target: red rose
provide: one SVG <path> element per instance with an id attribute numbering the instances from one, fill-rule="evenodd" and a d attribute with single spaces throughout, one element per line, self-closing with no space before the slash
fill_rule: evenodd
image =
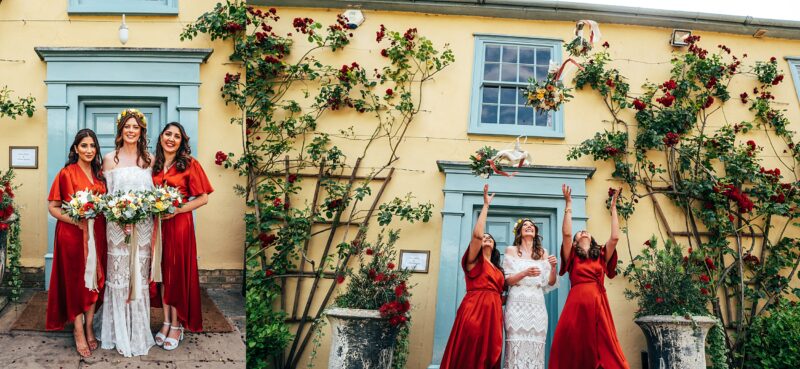
<path id="1" fill-rule="evenodd" d="M 675 98 L 671 93 L 667 92 L 661 97 L 655 100 L 660 103 L 666 107 L 670 107 L 673 103 L 675 99 Z"/>
<path id="2" fill-rule="evenodd" d="M 395 268 L 395 264 L 391 262 L 390 261 L 387 265 L 387 268 L 391 270 L 393 270 Z"/>
<path id="3" fill-rule="evenodd" d="M 344 276 L 340 274 L 341 275 L 337 275 L 336 279 L 336 283 L 338 284 L 342 284 L 344 282 L 345 278 Z"/>
<path id="4" fill-rule="evenodd" d="M 8 230 L 9 229 L 9 225 L 6 223 L 0 223 L 0 232 L 3 232 Z"/>
<path id="5" fill-rule="evenodd" d="M 645 245 L 649 247 L 651 246 L 651 240 L 647 240 L 644 242 L 644 246 Z"/>
<path id="6" fill-rule="evenodd" d="M 777 59 L 776 60 L 776 56 L 775 58 L 774 56 L 770 58 L 770 62 L 775 63 Z"/>
<path id="7" fill-rule="evenodd" d="M 671 79 L 672 80 L 670 80 L 666 82 L 662 85 L 665 89 L 669 90 L 673 90 L 677 88 L 677 84 L 676 81 L 675 81 Z"/>
<path id="8" fill-rule="evenodd" d="M 298 177 L 296 174 L 291 174 L 287 177 L 287 181 L 290 183 L 295 183 Z"/>
<path id="9" fill-rule="evenodd" d="M 705 283 L 711 282 L 710 281 L 710 277 L 708 275 L 704 274 L 700 276 L 700 280 Z"/>
<path id="10" fill-rule="evenodd" d="M 265 276 L 268 277 L 272 276 L 275 273 L 272 270 L 268 269 L 265 272 Z"/>
<path id="11" fill-rule="evenodd" d="M 652 285 L 649 283 L 648 283 L 644 285 L 644 288 L 650 290 L 648 289 L 652 289 Z"/>
<path id="12" fill-rule="evenodd" d="M 659 304 L 664 302 L 664 299 L 660 297 L 657 297 L 656 299 L 656 303 L 660 303 Z"/>
<path id="13" fill-rule="evenodd" d="M 646 108 L 646 103 L 643 102 L 638 99 L 634 99 L 633 104 L 636 110 L 640 110 L 640 111 Z"/>
<path id="14" fill-rule="evenodd" d="M 282 203 L 282 200 L 279 198 L 275 198 L 273 201 L 273 206 L 277 208 L 277 207 L 281 207 Z"/>
<path id="15" fill-rule="evenodd" d="M 380 55 L 384 57 L 388 57 L 389 55 L 388 56 L 388 51 L 386 49 L 382 49 L 380 53 Z"/>
<path id="16" fill-rule="evenodd" d="M 749 150 L 752 151 L 756 150 L 757 146 L 755 142 L 753 140 L 749 140 L 745 143 L 749 146 Z"/>
<path id="17" fill-rule="evenodd" d="M 385 274 L 383 273 L 378 273 L 374 278 L 375 281 L 377 282 L 381 282 L 385 280 L 386 280 Z"/>
<path id="18" fill-rule="evenodd" d="M 258 238 L 262 245 L 262 247 L 266 248 L 267 247 L 274 243 L 277 238 L 275 234 L 268 234 L 263 232 L 259 234 Z"/>
<path id="19" fill-rule="evenodd" d="M 220 165 L 222 165 L 223 162 L 227 160 L 228 156 L 229 155 L 227 155 L 221 151 L 218 151 L 215 156 L 215 164 Z"/>
<path id="20" fill-rule="evenodd" d="M 615 86 L 615 85 L 614 81 L 610 78 L 608 78 L 605 83 L 607 86 L 613 89 Z"/>
<path id="21" fill-rule="evenodd" d="M 392 96 L 393 94 L 393 90 L 390 88 L 388 88 L 385 92 L 387 96 Z"/>
<path id="22" fill-rule="evenodd" d="M 404 282 L 403 282 L 396 286 L 394 290 L 396 297 L 401 297 L 406 291 L 406 286 Z"/>
<path id="23" fill-rule="evenodd" d="M 748 99 L 748 95 L 747 92 L 744 92 L 740 94 L 740 98 L 743 104 L 748 102 L 747 97 Z"/>
<path id="24" fill-rule="evenodd" d="M 664 137 L 663 140 L 664 144 L 668 147 L 672 147 L 678 144 L 680 140 L 680 136 L 677 134 L 672 132 L 668 132 Z"/>
<path id="25" fill-rule="evenodd" d="M 714 262 L 710 257 L 706 257 L 705 260 L 706 266 L 711 270 L 716 270 L 716 268 Z"/>
<path id="26" fill-rule="evenodd" d="M 172 204 L 174 207 L 178 207 L 180 204 L 180 202 L 176 199 L 177 200 L 173 200 Z"/>
<path id="27" fill-rule="evenodd" d="M 703 295 L 708 295 L 709 293 L 709 291 L 705 288 L 701 288 L 700 291 Z"/>
<path id="28" fill-rule="evenodd" d="M 374 279 L 376 275 L 376 271 L 374 269 L 370 269 L 368 272 L 368 276 L 372 279 Z"/>
<path id="29" fill-rule="evenodd" d="M 717 83 L 717 79 L 716 78 L 712 76 L 709 80 L 705 85 L 706 88 L 709 89 L 713 88 Z"/>
<path id="30" fill-rule="evenodd" d="M 772 85 L 776 85 L 780 83 L 783 80 L 784 76 L 782 75 L 778 75 L 773 79 L 771 83 Z"/>
<path id="31" fill-rule="evenodd" d="M 611 47 L 610 46 L 610 45 L 607 41 L 603 43 L 602 46 L 602 47 L 607 48 Z"/>
<path id="32" fill-rule="evenodd" d="M 703 108 L 707 108 L 711 106 L 714 102 L 714 98 L 712 96 L 708 96 L 706 99 L 705 104 L 704 102 Z"/>
<path id="33" fill-rule="evenodd" d="M 370 248 L 367 248 L 365 251 L 366 254 L 369 255 L 373 255 L 374 251 Z"/>

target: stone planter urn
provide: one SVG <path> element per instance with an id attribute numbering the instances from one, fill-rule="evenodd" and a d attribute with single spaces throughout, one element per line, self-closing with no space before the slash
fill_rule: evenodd
<path id="1" fill-rule="evenodd" d="M 347 369 L 387 369 L 391 368 L 396 337 L 400 328 L 391 326 L 387 319 L 381 317 L 378 310 L 371 310 L 340 308 L 326 309 L 326 315 L 331 324 L 332 334 L 328 368 Z"/>
<path id="2" fill-rule="evenodd" d="M 705 343 L 707 334 L 711 327 L 717 323 L 716 319 L 704 316 L 696 316 L 691 319 L 680 316 L 656 315 L 640 317 L 634 320 L 641 328 L 647 338 L 649 369 L 706 369 L 705 350 Z"/>

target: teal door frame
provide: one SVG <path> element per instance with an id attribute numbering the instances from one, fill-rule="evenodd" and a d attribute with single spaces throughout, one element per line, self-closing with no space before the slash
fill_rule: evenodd
<path id="1" fill-rule="evenodd" d="M 47 63 L 46 83 L 47 87 L 47 126 L 48 130 L 47 159 L 48 188 L 41 189 L 45 198 L 51 183 L 64 164 L 64 159 L 72 139 L 69 132 L 76 132 L 80 127 L 85 106 L 96 103 L 109 104 L 124 102 L 148 102 L 154 104 L 165 104 L 165 113 L 160 119 L 167 121 L 180 121 L 184 126 L 189 136 L 193 138 L 192 151 L 197 154 L 198 118 L 200 108 L 198 100 L 200 82 L 200 64 L 205 62 L 214 50 L 208 49 L 120 48 L 108 48 L 36 47 L 35 51 L 42 61 Z M 45 256 L 45 288 L 49 288 L 50 273 L 52 265 L 55 219 L 48 215 L 48 247 Z"/>
<path id="2" fill-rule="evenodd" d="M 560 235 L 558 228 L 563 221 L 564 201 L 560 186 L 565 183 L 573 188 L 573 232 L 585 228 L 588 220 L 586 213 L 586 180 L 593 175 L 595 168 L 584 167 L 533 166 L 514 169 L 520 173 L 513 178 L 493 176 L 487 180 L 472 175 L 467 162 L 437 161 L 440 172 L 445 173 L 444 202 L 440 254 L 433 350 L 431 362 L 427 369 L 438 369 L 460 301 L 458 291 L 464 291 L 464 277 L 460 265 L 460 259 L 470 240 L 474 222 L 475 210 L 480 208 L 483 202 L 482 193 L 483 185 L 488 183 L 495 196 L 490 211 L 500 213 L 539 214 L 549 216 L 552 235 Z M 549 313 L 549 329 L 553 331 L 568 293 L 568 283 L 562 282 L 560 289 L 550 292 L 551 298 L 557 299 L 559 311 Z"/>

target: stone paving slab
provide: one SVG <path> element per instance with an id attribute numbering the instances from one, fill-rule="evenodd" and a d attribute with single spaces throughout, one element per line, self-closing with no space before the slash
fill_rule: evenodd
<path id="1" fill-rule="evenodd" d="M 26 291 L 19 302 L 10 304 L 0 312 L 0 361 L 2 369 L 78 369 L 89 368 L 93 369 L 118 368 L 145 369 L 245 369 L 245 352 L 244 333 L 238 329 L 239 324 L 233 325 L 236 329 L 229 333 L 187 333 L 177 350 L 167 351 L 155 346 L 151 348 L 147 356 L 127 358 L 120 355 L 114 350 L 96 349 L 89 358 L 81 359 L 75 350 L 71 332 L 10 331 L 11 327 L 23 310 L 27 301 L 33 295 L 33 291 Z M 244 298 L 236 291 L 219 290 L 215 291 L 209 290 L 209 294 L 226 317 L 233 322 L 244 322 Z"/>

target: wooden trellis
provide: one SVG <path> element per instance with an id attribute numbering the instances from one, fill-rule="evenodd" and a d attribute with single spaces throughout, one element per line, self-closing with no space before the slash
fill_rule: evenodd
<path id="1" fill-rule="evenodd" d="M 309 228 L 310 233 L 303 245 L 301 258 L 297 270 L 289 271 L 281 277 L 281 288 L 280 309 L 287 313 L 286 322 L 296 326 L 293 342 L 285 357 L 279 358 L 279 367 L 286 369 L 296 368 L 314 333 L 317 323 L 335 290 L 337 273 L 324 272 L 325 266 L 339 228 L 358 227 L 358 233 L 350 240 L 363 239 L 366 227 L 379 203 L 386 187 L 393 176 L 394 168 L 389 168 L 387 176 L 358 176 L 362 158 L 358 158 L 349 175 L 325 175 L 325 161 L 320 164 L 318 173 L 298 173 L 299 177 L 316 178 L 315 189 L 311 204 L 312 218 L 316 216 L 323 179 L 347 180 L 347 189 L 344 198 L 350 198 L 352 189 L 356 180 L 378 181 L 382 182 L 378 191 L 372 200 L 365 217 L 358 222 L 351 220 L 342 221 L 342 216 L 346 208 L 339 207 L 331 220 L 313 222 L 330 226 L 323 231 L 314 232 Z M 308 259 L 311 237 L 327 235 L 321 256 L 315 260 Z M 287 283 L 290 279 L 295 281 L 295 287 L 291 301 L 287 301 Z M 306 295 L 302 294 L 301 287 L 308 279 L 312 282 L 310 292 Z M 323 296 L 321 303 L 317 309 L 311 309 L 317 296 Z M 338 262 L 343 268 L 348 265 L 350 254 Z M 288 156 L 285 160 L 285 176 L 290 176 Z M 327 287 L 320 286 L 323 279 L 332 281 Z M 305 298 L 305 305 L 301 310 L 299 302 Z M 312 271 L 307 271 L 307 264 L 311 266 Z M 283 200 L 288 201 L 288 193 Z M 356 211 L 353 207 L 351 214 Z"/>

